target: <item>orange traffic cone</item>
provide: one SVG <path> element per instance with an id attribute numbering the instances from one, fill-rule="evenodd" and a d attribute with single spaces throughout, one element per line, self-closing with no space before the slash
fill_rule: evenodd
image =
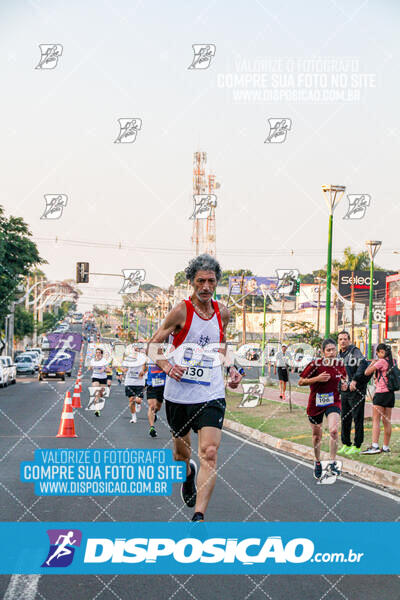
<path id="1" fill-rule="evenodd" d="M 66 395 L 58 433 L 56 437 L 78 437 L 75 432 L 74 419 L 72 405 L 72 401 L 70 392 L 67 392 Z"/>
<path id="2" fill-rule="evenodd" d="M 78 382 L 76 382 L 74 388 L 74 390 L 72 398 L 72 407 L 75 408 L 82 408 L 80 397 L 79 387 Z"/>

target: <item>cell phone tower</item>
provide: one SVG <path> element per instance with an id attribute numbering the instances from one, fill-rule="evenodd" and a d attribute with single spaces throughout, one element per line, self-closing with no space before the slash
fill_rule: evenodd
<path id="1" fill-rule="evenodd" d="M 215 181 L 215 174 L 206 174 L 205 166 L 207 162 L 207 153 L 203 152 L 195 152 L 193 162 L 193 196 L 208 195 L 211 200 L 208 204 L 208 215 L 205 219 L 200 212 L 196 212 L 193 218 L 192 245 L 195 256 L 203 253 L 207 253 L 216 257 L 216 223 L 215 216 L 216 200 L 215 191 L 220 187 L 219 183 Z"/>

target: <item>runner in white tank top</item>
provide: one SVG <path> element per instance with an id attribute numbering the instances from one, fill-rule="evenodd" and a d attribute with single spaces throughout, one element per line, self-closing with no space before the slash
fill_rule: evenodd
<path id="1" fill-rule="evenodd" d="M 186 270 L 186 276 L 193 286 L 193 293 L 189 300 L 182 301 L 169 312 L 161 326 L 149 342 L 149 355 L 163 370 L 167 375 L 164 395 L 165 399 L 167 420 L 173 434 L 174 452 L 174 459 L 187 462 L 187 478 L 181 489 L 182 498 L 189 507 L 196 506 L 192 521 L 202 521 L 215 484 L 217 457 L 225 410 L 225 392 L 221 365 L 225 348 L 225 333 L 229 320 L 230 314 L 227 308 L 212 299 L 221 273 L 220 265 L 213 257 L 203 254 L 192 260 Z M 198 434 L 198 454 L 200 461 L 200 468 L 197 480 L 198 492 L 196 486 L 197 465 L 191 458 L 190 430 Z M 167 340 L 172 335 L 172 342 L 176 349 L 167 360 L 158 349 L 161 344 Z M 243 376 L 233 367 L 230 371 L 229 387 L 237 388 Z M 223 353 L 214 352 L 220 344 Z"/>
<path id="2" fill-rule="evenodd" d="M 214 314 L 208 319 L 199 314 L 191 299 L 184 301 L 186 306 L 186 320 L 183 328 L 176 335 L 172 335 L 172 345 L 178 349 L 170 360 L 171 365 L 179 364 L 188 369 L 179 381 L 168 376 L 165 387 L 164 398 L 170 402 L 185 404 L 195 404 L 225 398 L 224 382 L 220 354 L 212 350 L 212 344 L 217 348 L 224 338 L 224 334 L 218 302 L 211 300 L 212 307 Z"/>

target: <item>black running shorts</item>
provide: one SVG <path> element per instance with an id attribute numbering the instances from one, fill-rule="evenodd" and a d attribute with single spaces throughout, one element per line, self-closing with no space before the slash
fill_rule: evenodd
<path id="1" fill-rule="evenodd" d="M 128 385 L 129 386 L 125 386 L 125 395 L 128 397 L 138 397 L 142 399 L 143 399 L 144 390 L 144 386 L 140 386 Z"/>
<path id="2" fill-rule="evenodd" d="M 92 377 L 92 383 L 95 382 L 97 382 L 102 385 L 106 385 L 107 380 L 106 378 L 102 379 L 94 377 Z"/>
<path id="3" fill-rule="evenodd" d="M 308 418 L 311 424 L 318 424 L 318 425 L 322 423 L 324 415 L 328 416 L 331 413 L 337 412 L 336 413 L 340 414 L 341 412 L 338 406 L 327 406 L 325 410 L 317 415 L 312 416 L 308 416 Z"/>
<path id="4" fill-rule="evenodd" d="M 176 403 L 166 400 L 166 415 L 169 426 L 174 437 L 183 437 L 192 429 L 196 434 L 202 427 L 214 427 L 222 430 L 226 405 L 225 399 L 223 398 L 201 403 L 193 404 L 182 404 Z"/>
<path id="5" fill-rule="evenodd" d="M 280 381 L 287 382 L 288 380 L 288 373 L 287 368 L 279 367 L 277 368 L 278 374 L 278 380 Z"/>
<path id="6" fill-rule="evenodd" d="M 147 400 L 152 399 L 158 400 L 156 401 L 162 404 L 164 397 L 163 397 L 165 386 L 158 386 L 154 387 L 150 385 L 148 386 L 147 387 Z"/>

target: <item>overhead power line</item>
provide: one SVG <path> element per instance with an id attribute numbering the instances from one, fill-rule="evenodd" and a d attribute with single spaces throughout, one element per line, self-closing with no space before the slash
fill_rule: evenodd
<path id="1" fill-rule="evenodd" d="M 82 240 L 77 240 L 54 237 L 45 237 L 33 236 L 35 242 L 56 244 L 79 247 L 98 248 L 135 251 L 141 253 L 175 254 L 192 255 L 192 248 L 146 246 L 134 246 L 124 241 L 113 242 Z M 218 248 L 218 255 L 247 257 L 258 256 L 295 256 L 299 257 L 310 256 L 326 256 L 326 248 L 299 248 L 295 249 L 277 248 L 251 249 L 253 248 Z M 386 248 L 381 250 L 380 254 L 390 255 L 394 253 L 395 248 Z M 344 250 L 337 250 L 336 248 L 335 253 L 344 254 Z"/>

